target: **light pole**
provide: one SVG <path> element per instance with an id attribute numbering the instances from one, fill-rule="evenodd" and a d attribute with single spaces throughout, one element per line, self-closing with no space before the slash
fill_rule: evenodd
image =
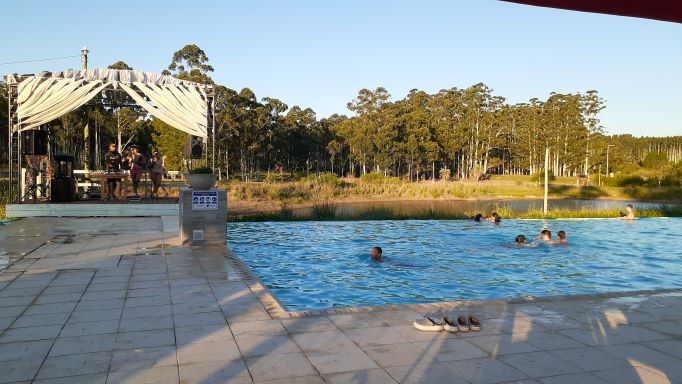
<path id="1" fill-rule="evenodd" d="M 615 146 L 610 144 L 608 145 L 607 146 L 606 166 L 606 176 L 609 177 L 609 148 Z"/>

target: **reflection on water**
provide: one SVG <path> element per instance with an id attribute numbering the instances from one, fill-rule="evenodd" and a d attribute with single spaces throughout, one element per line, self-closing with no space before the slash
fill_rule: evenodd
<path id="1" fill-rule="evenodd" d="M 379 201 L 344 203 L 337 205 L 337 212 L 343 214 L 351 214 L 372 209 L 389 208 L 397 214 L 409 215 L 416 214 L 430 210 L 447 214 L 470 213 L 488 213 L 495 209 L 496 205 L 503 205 L 511 207 L 515 212 L 524 212 L 534 208 L 541 209 L 543 205 L 543 199 L 524 199 L 520 200 L 498 201 L 440 200 Z M 568 199 L 549 200 L 549 209 L 590 210 L 602 210 L 616 208 L 623 208 L 628 202 L 613 200 L 590 200 Z M 636 209 L 649 209 L 664 206 L 679 206 L 679 204 L 669 204 L 638 202 L 632 202 Z"/>
<path id="2" fill-rule="evenodd" d="M 668 288 L 679 287 L 682 280 L 682 249 L 676 246 L 678 234 L 682 231 L 682 219 L 640 219 L 631 224 L 615 219 L 588 220 L 504 220 L 499 224 L 441 220 L 407 221 L 287 222 L 251 223 L 228 223 L 228 242 L 231 249 L 244 260 L 289 309 L 296 310 L 334 307 L 448 301 L 463 299 L 486 299 Z M 569 246 L 541 246 L 530 248 L 509 246 L 518 233 L 533 238 L 546 224 L 553 233 L 563 229 L 568 234 Z M 370 263 L 368 252 L 373 245 L 382 246 L 385 255 L 397 263 Z"/>

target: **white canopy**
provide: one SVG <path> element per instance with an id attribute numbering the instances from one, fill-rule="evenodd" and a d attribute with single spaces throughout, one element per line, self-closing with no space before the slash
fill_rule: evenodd
<path id="1" fill-rule="evenodd" d="M 82 106 L 105 89 L 120 89 L 129 95 L 152 115 L 177 129 L 202 138 L 207 138 L 208 112 L 208 102 L 207 90 L 212 86 L 178 79 L 169 76 L 132 70 L 95 69 L 71 70 L 59 72 L 45 72 L 25 77 L 8 76 L 8 84 L 18 83 L 17 116 L 18 124 L 13 127 L 14 132 L 34 129 Z"/>

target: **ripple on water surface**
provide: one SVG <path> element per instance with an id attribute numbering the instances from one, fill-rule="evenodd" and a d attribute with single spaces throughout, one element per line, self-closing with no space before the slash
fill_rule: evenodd
<path id="1" fill-rule="evenodd" d="M 228 243 L 233 252 L 246 262 L 261 279 L 289 309 L 296 310 L 354 306 L 417 303 L 458 300 L 511 298 L 563 294 L 576 294 L 680 287 L 682 279 L 682 252 L 673 235 L 682 231 L 682 219 L 642 219 L 630 224 L 622 220 L 506 220 L 498 225 L 465 221 L 386 221 L 233 223 L 228 224 Z M 552 232 L 563 230 L 567 232 L 569 244 L 565 246 L 514 247 L 509 245 L 518 233 L 532 239 L 545 222 Z M 375 245 L 381 246 L 389 263 L 370 262 L 368 250 Z"/>

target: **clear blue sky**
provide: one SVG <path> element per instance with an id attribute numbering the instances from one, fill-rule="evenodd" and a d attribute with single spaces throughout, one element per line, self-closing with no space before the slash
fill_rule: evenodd
<path id="1" fill-rule="evenodd" d="M 682 135 L 682 24 L 532 7 L 490 0 L 446 1 L 345 0 L 341 1 L 162 1 L 50 1 L 15 0 L 2 2 L 4 38 L 0 51 L 0 62 L 77 55 L 84 44 L 90 49 L 90 67 L 104 67 L 120 59 L 137 69 L 158 72 L 168 66 L 173 53 L 188 43 L 198 44 L 207 54 L 215 70 L 214 81 L 234 89 L 251 88 L 258 97 L 276 97 L 288 104 L 314 108 L 320 118 L 335 113 L 349 113 L 345 106 L 361 88 L 386 87 L 396 100 L 404 97 L 410 89 L 417 88 L 431 93 L 454 86 L 462 88 L 483 81 L 511 103 L 523 102 L 533 97 L 544 99 L 553 91 L 567 93 L 596 89 L 608 103 L 601 120 L 608 132 L 655 136 Z M 63 60 L 0 66 L 0 73 L 22 73 L 80 67 L 79 58 Z"/>

